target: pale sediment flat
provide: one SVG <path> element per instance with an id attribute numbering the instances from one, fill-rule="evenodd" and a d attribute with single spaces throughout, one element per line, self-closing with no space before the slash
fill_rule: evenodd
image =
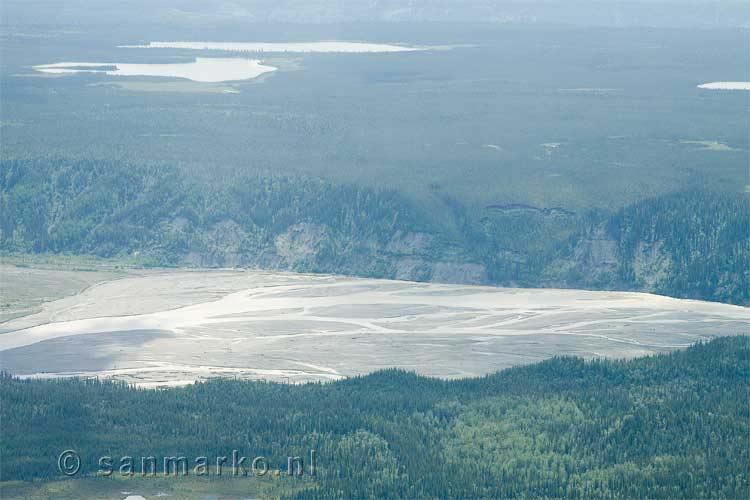
<path id="1" fill-rule="evenodd" d="M 33 69 L 42 73 L 55 74 L 99 73 L 117 77 L 130 76 L 165 77 L 178 78 L 204 83 L 218 83 L 232 81 L 250 80 L 270 72 L 276 71 L 277 68 L 263 64 L 261 60 L 238 58 L 196 58 L 194 62 L 184 63 L 150 64 L 76 62 L 64 62 L 34 66 Z"/>
<path id="2" fill-rule="evenodd" d="M 40 312 L 42 304 L 46 303 L 79 293 L 88 287 L 100 282 L 112 280 L 124 274 L 113 270 L 99 270 L 95 269 L 81 270 L 67 270 L 0 264 L 0 335 L 5 329 L 3 323 L 9 320 Z"/>
<path id="3" fill-rule="evenodd" d="M 0 368 L 25 377 L 95 376 L 122 380 L 145 387 L 179 385 L 215 377 L 301 382 L 333 380 L 391 367 L 412 370 L 425 375 L 448 378 L 479 376 L 507 367 L 535 362 L 557 355 L 626 358 L 670 351 L 691 345 L 698 340 L 750 332 L 750 309 L 739 306 L 670 298 L 642 293 L 544 289 L 514 289 L 458 285 L 432 284 L 272 272 L 219 270 L 215 271 L 176 271 L 128 277 L 90 287 L 80 294 L 44 304 L 42 311 L 5 323 L 7 333 L 0 335 Z"/>
<path id="4" fill-rule="evenodd" d="M 703 84 L 698 85 L 698 88 L 702 89 L 713 90 L 750 90 L 750 82 L 743 82 L 711 82 Z"/>
<path id="5" fill-rule="evenodd" d="M 415 47 L 402 45 L 361 42 L 337 41 L 328 41 L 285 43 L 248 42 L 183 41 L 156 41 L 143 45 L 124 45 L 119 48 L 178 49 L 228 51 L 232 52 L 277 53 L 381 53 L 410 52 L 428 50 L 424 47 Z"/>

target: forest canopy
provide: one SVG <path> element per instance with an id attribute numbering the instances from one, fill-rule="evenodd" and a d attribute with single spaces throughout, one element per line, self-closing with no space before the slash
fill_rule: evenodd
<path id="1" fill-rule="evenodd" d="M 0 380 L 3 461 L 2 480 L 61 477 L 56 460 L 63 450 L 74 449 L 82 456 L 82 475 L 96 473 L 98 456 L 231 456 L 232 450 L 266 458 L 270 464 L 286 464 L 289 454 L 307 457 L 310 449 L 317 453 L 316 475 L 287 494 L 301 498 L 561 498 L 747 498 L 750 494 L 750 406 L 746 393 L 750 372 L 750 338 L 743 336 L 722 338 L 673 353 L 627 361 L 558 358 L 476 379 L 444 381 L 392 369 L 328 384 L 293 385 L 220 379 L 166 391 L 141 390 L 119 383 L 90 380 L 20 380 L 5 374 Z"/>

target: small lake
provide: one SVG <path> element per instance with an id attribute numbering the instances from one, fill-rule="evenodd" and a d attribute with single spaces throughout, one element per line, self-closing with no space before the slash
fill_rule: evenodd
<path id="1" fill-rule="evenodd" d="M 275 67 L 262 64 L 261 60 L 238 58 L 196 58 L 194 62 L 184 63 L 156 64 L 104 63 L 80 62 L 65 62 L 35 66 L 35 70 L 43 73 L 55 74 L 99 73 L 113 76 L 136 76 L 180 78 L 203 83 L 216 83 L 232 81 L 250 80 L 269 72 L 277 71 Z"/>
<path id="2" fill-rule="evenodd" d="M 426 48 L 414 47 L 399 45 L 361 42 L 329 41 L 290 43 L 242 42 L 232 42 L 179 41 L 175 42 L 151 42 L 146 45 L 130 45 L 120 46 L 120 48 L 180 49 L 197 50 L 212 50 L 238 52 L 303 53 L 375 53 L 408 52 L 427 50 Z"/>
<path id="3" fill-rule="evenodd" d="M 699 85 L 698 84 L 698 88 L 702 89 L 713 90 L 750 90 L 750 82 L 711 82 Z"/>

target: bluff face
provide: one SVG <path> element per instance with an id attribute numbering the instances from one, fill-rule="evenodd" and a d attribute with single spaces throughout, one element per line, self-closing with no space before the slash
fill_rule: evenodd
<path id="1" fill-rule="evenodd" d="M 347 274 L 392 279 L 515 286 L 638 290 L 677 296 L 750 305 L 750 201 L 747 195 L 692 191 L 664 195 L 615 211 L 575 214 L 560 207 L 550 208 L 499 204 L 471 210 L 454 200 L 435 192 L 435 214 L 428 211 L 397 191 L 333 184 L 317 179 L 290 177 L 248 177 L 234 180 L 230 185 L 206 187 L 184 177 L 178 169 L 107 162 L 47 159 L 2 161 L 0 171 L 0 250 L 7 252 L 40 252 L 89 254 L 107 257 L 137 256 L 144 264 L 158 266 L 247 267 Z"/>

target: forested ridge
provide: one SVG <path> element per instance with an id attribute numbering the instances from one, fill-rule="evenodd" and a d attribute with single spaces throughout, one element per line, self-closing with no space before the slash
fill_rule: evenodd
<path id="1" fill-rule="evenodd" d="M 264 456 L 271 465 L 286 464 L 290 454 L 306 457 L 311 449 L 317 450 L 316 477 L 304 479 L 306 488 L 293 494 L 300 498 L 734 498 L 750 498 L 750 338 L 726 337 L 669 354 L 626 361 L 558 358 L 476 379 L 442 381 L 392 369 L 333 383 L 299 385 L 219 380 L 169 390 L 140 390 L 118 383 L 89 380 L 20 380 L 4 374 L 0 380 L 2 459 L 2 480 L 58 477 L 57 456 L 64 449 L 75 449 L 83 459 L 82 474 L 94 474 L 99 456 L 230 456 L 234 448 L 249 456 Z"/>
<path id="2" fill-rule="evenodd" d="M 165 166 L 133 165 L 115 161 L 48 159 L 5 159 L 0 164 L 0 251 L 21 253 L 32 252 L 74 253 L 111 257 L 138 255 L 148 265 L 249 266 L 424 281 L 464 282 L 536 287 L 548 286 L 651 291 L 674 296 L 750 304 L 750 199 L 747 195 L 694 190 L 663 195 L 611 212 L 572 213 L 562 207 L 544 208 L 500 203 L 473 210 L 435 188 L 429 210 L 397 191 L 335 184 L 315 178 L 256 175 L 218 181 L 208 185 L 184 176 L 180 170 Z"/>

